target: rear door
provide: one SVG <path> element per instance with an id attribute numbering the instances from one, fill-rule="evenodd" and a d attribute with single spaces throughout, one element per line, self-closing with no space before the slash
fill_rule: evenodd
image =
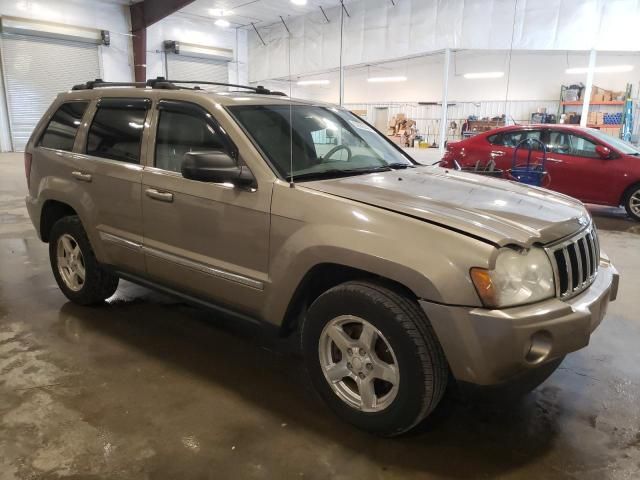
<path id="1" fill-rule="evenodd" d="M 491 146 L 489 153 L 489 158 L 494 160 L 498 168 L 507 170 L 512 167 L 516 148 L 521 142 L 527 139 L 537 140 L 541 140 L 542 136 L 542 129 L 524 129 L 522 130 L 512 130 L 490 136 L 487 138 Z M 526 164 L 529 152 L 529 147 L 523 146 L 518 150 L 516 164 L 521 165 Z M 540 145 L 533 141 L 532 146 L 531 160 L 534 162 L 538 161 L 540 154 Z"/>
<path id="2" fill-rule="evenodd" d="M 156 148 L 148 154 L 153 161 L 143 172 L 143 187 L 144 249 L 148 274 L 154 281 L 200 298 L 204 298 L 246 313 L 256 313 L 262 305 L 264 288 L 268 275 L 270 209 L 272 184 L 268 182 L 259 183 L 256 189 L 239 188 L 227 184 L 211 183 L 185 179 L 180 173 L 184 154 L 191 151 L 223 150 L 242 163 L 242 156 L 213 115 L 201 106 L 193 103 L 174 100 L 160 101 L 154 113 L 154 132 L 150 144 Z"/>
<path id="3" fill-rule="evenodd" d="M 89 214 L 87 229 L 93 242 L 99 242 L 97 250 L 101 261 L 135 273 L 142 273 L 146 270 L 142 250 L 142 226 L 141 195 L 142 167 L 140 160 L 144 155 L 144 139 L 148 135 L 146 118 L 151 106 L 150 99 L 132 98 L 103 98 L 94 103 L 91 122 L 81 140 L 82 144 L 81 153 L 75 155 L 77 168 L 71 174 L 76 182 L 83 185 L 86 195 L 82 200 L 84 210 Z"/>

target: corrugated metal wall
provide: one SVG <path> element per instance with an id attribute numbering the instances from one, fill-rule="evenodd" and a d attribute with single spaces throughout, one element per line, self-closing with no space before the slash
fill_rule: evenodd
<path id="1" fill-rule="evenodd" d="M 506 112 L 511 122 L 520 123 L 529 123 L 532 113 L 537 112 L 539 108 L 545 108 L 548 113 L 556 114 L 560 103 L 556 100 L 548 100 L 546 101 L 512 101 L 506 102 L 502 101 L 482 102 L 464 102 L 453 104 L 448 107 L 448 122 L 456 122 L 456 129 L 448 129 L 447 139 L 452 140 L 459 140 L 461 136 L 460 130 L 463 122 L 472 114 L 479 118 L 499 116 Z M 375 109 L 381 107 L 388 107 L 389 117 L 401 113 L 416 121 L 417 129 L 429 143 L 439 143 L 439 128 L 442 109 L 442 105 L 421 105 L 413 103 L 369 103 L 365 104 L 345 104 L 345 107 L 351 110 L 367 110 L 366 121 L 373 123 L 375 116 Z"/>

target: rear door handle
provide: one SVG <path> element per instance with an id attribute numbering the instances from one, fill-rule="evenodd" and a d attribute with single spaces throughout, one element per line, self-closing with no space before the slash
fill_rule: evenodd
<path id="1" fill-rule="evenodd" d="M 494 158 L 499 157 L 501 157 L 505 155 L 507 153 L 500 151 L 491 151 L 490 156 Z"/>
<path id="2" fill-rule="evenodd" d="M 173 202 L 173 194 L 168 192 L 161 192 L 155 189 L 146 189 L 145 192 L 147 196 L 153 199 L 165 202 Z"/>
<path id="3" fill-rule="evenodd" d="M 92 175 L 90 174 L 86 174 L 79 171 L 72 171 L 72 176 L 79 181 L 90 182 L 92 181 Z"/>
<path id="4" fill-rule="evenodd" d="M 553 158 L 546 158 L 546 162 L 547 161 L 554 163 L 563 163 L 563 161 L 559 159 Z"/>

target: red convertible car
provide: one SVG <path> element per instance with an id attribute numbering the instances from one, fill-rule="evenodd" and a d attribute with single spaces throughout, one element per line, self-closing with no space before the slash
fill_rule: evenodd
<path id="1" fill-rule="evenodd" d="M 455 168 L 454 161 L 464 168 L 473 168 L 477 165 L 486 165 L 493 158 L 497 169 L 508 171 L 512 166 L 516 148 L 523 140 L 530 139 L 539 140 L 530 142 L 532 146 L 531 162 L 539 162 L 543 155 L 542 144 L 546 145 L 546 163 L 544 169 L 548 172 L 542 186 L 574 197 L 586 203 L 614 206 L 623 205 L 633 219 L 640 221 L 640 149 L 628 143 L 594 129 L 560 124 L 508 126 L 485 132 L 459 142 L 450 142 L 440 165 L 449 168 Z M 516 165 L 526 164 L 529 153 L 528 147 L 520 147 L 517 153 Z"/>

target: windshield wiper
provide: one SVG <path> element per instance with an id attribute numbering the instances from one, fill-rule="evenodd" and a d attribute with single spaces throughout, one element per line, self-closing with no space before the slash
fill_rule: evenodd
<path id="1" fill-rule="evenodd" d="M 307 180 L 318 179 L 322 179 L 335 177 L 359 175 L 371 173 L 385 172 L 393 170 L 388 166 L 382 166 L 378 167 L 370 167 L 351 169 L 332 169 L 321 171 L 303 173 L 291 175 L 285 178 L 288 181 Z"/>
<path id="2" fill-rule="evenodd" d="M 397 162 L 395 163 L 390 163 L 385 166 L 392 168 L 393 169 L 398 169 L 415 168 L 416 166 L 412 164 Z"/>

